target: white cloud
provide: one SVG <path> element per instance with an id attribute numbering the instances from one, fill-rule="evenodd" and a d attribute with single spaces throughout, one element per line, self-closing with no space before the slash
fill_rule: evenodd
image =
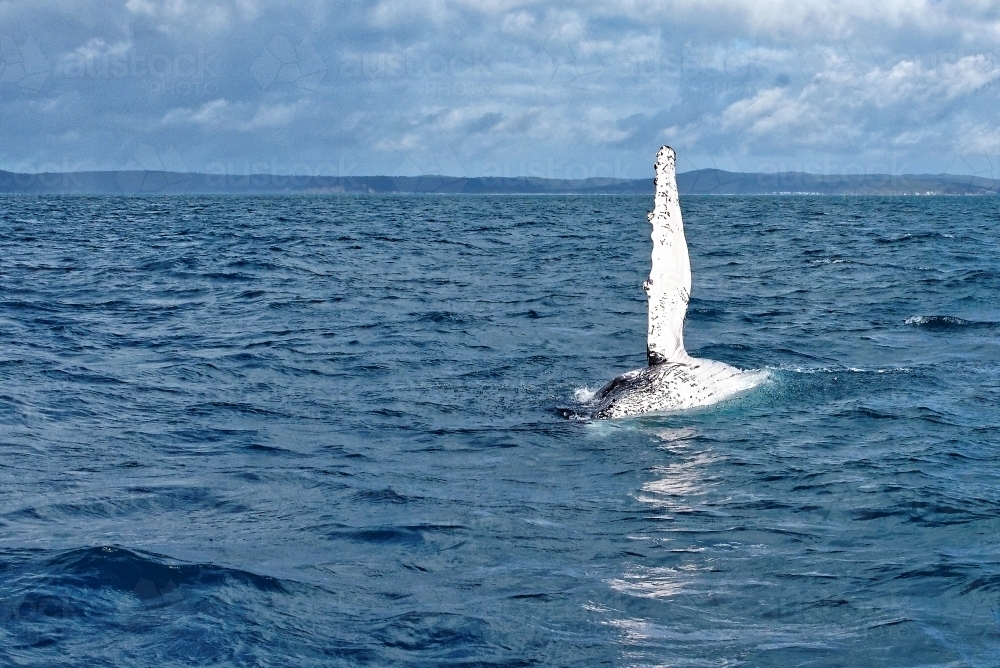
<path id="1" fill-rule="evenodd" d="M 824 68 L 800 88 L 770 87 L 732 102 L 720 115 L 721 128 L 744 153 L 752 154 L 767 147 L 784 149 L 786 153 L 809 151 L 861 153 L 866 150 L 877 152 L 942 151 L 942 143 L 949 149 L 966 144 L 957 133 L 960 118 L 966 113 L 969 99 L 1000 80 L 1000 66 L 985 53 L 927 66 L 921 60 L 901 60 L 890 66 L 853 71 L 839 58 L 827 57 Z M 992 143 L 985 139 L 978 144 L 989 147 Z"/>
<path id="2" fill-rule="evenodd" d="M 445 145 L 473 172 L 476 165 L 600 164 L 647 165 L 649 152 L 664 139 L 677 144 L 684 165 L 844 162 L 894 160 L 930 171 L 961 162 L 936 156 L 942 151 L 995 151 L 1000 98 L 1000 0 L 597 0 L 581 3 L 528 0 L 383 0 L 371 5 L 313 0 L 132 0 L 122 2 L 40 0 L 33 4 L 0 2 L 3 31 L 17 46 L 32 38 L 51 67 L 34 87 L 0 82 L 0 111 L 9 129 L 0 158 L 11 164 L 60 150 L 76 160 L 121 164 L 123 147 L 159 142 L 174 146 L 195 169 L 199 160 L 298 160 L 299 156 L 345 154 L 360 173 L 397 167 L 384 157 L 396 151 L 432 151 Z M 12 55 L 10 81 L 20 72 Z"/>
<path id="3" fill-rule="evenodd" d="M 217 99 L 206 103 L 197 108 L 176 108 L 169 111 L 162 117 L 161 124 L 168 126 L 195 126 L 218 131 L 245 132 L 286 127 L 296 120 L 306 106 L 302 101 L 293 104 L 275 103 L 258 105 L 254 108 L 246 104 L 235 104 L 225 99 Z"/>
<path id="4" fill-rule="evenodd" d="M 177 108 L 169 111 L 162 117 L 162 123 L 166 125 L 199 125 L 209 127 L 219 127 L 226 123 L 230 116 L 232 106 L 226 99 L 217 99 L 202 105 L 199 109 L 183 108 Z"/>
<path id="5" fill-rule="evenodd" d="M 145 16 L 160 21 L 175 23 L 183 22 L 188 25 L 196 24 L 204 27 L 218 29 L 226 26 L 231 14 L 230 8 L 211 2 L 190 2 L 186 0 L 126 0 L 125 7 L 132 15 Z"/>

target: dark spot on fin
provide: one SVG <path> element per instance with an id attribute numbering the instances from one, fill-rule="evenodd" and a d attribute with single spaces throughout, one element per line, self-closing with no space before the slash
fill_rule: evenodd
<path id="1" fill-rule="evenodd" d="M 647 360 L 650 367 L 663 363 L 667 361 L 667 359 L 658 353 L 651 350 L 647 347 Z"/>

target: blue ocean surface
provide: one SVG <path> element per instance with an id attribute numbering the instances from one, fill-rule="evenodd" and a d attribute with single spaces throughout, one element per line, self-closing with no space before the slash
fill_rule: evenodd
<path id="1" fill-rule="evenodd" d="M 563 418 L 602 382 L 645 363 L 646 298 L 640 286 L 649 269 L 648 197 L 362 196 L 354 197 L 0 197 L 0 666 L 664 666 L 1000 666 L 1000 203 L 994 198 L 687 197 L 682 200 L 694 279 L 685 339 L 690 353 L 769 373 L 769 381 L 737 399 L 693 412 L 607 421 Z"/>

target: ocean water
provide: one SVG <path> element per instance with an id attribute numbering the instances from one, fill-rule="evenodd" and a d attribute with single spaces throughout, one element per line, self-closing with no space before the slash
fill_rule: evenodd
<path id="1" fill-rule="evenodd" d="M 996 666 L 1000 662 L 1000 204 L 993 198 L 688 197 L 682 201 L 695 280 L 685 339 L 691 353 L 770 373 L 769 382 L 723 405 L 686 413 L 610 421 L 565 420 L 561 413 L 612 376 L 644 364 L 645 298 L 640 286 L 650 263 L 646 197 L 367 197 L 0 198 L 0 666 L 527 666 Z"/>

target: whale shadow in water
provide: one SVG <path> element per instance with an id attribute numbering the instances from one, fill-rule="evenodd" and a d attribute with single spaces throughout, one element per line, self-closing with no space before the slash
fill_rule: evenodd
<path id="1" fill-rule="evenodd" d="M 716 403 L 760 384 L 768 375 L 762 371 L 744 371 L 721 362 L 690 357 L 684 348 L 683 331 L 691 289 L 691 272 L 676 183 L 676 154 L 670 146 L 662 146 L 656 154 L 654 210 L 647 215 L 652 227 L 653 252 L 651 272 L 643 287 L 648 297 L 647 367 L 627 372 L 611 380 L 594 394 L 591 417 L 601 419 L 631 416 L 647 413 L 683 410 Z"/>

